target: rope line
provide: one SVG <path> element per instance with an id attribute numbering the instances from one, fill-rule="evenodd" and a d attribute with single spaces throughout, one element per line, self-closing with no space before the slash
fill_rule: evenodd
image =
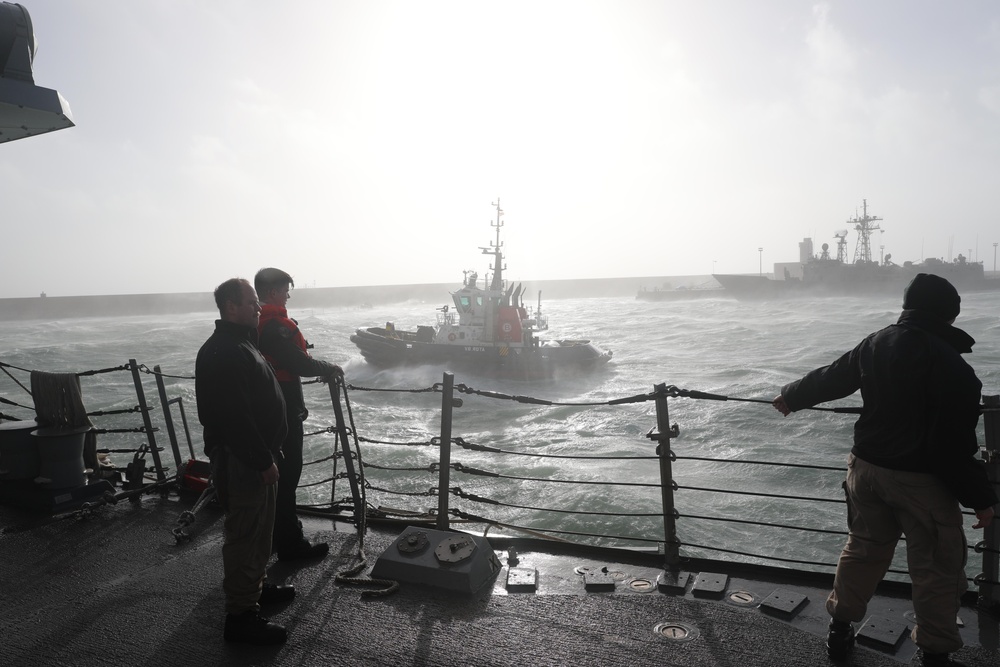
<path id="1" fill-rule="evenodd" d="M 400 585 L 398 581 L 383 579 L 376 579 L 369 576 L 356 576 L 367 567 L 367 560 L 363 548 L 359 545 L 358 553 L 359 561 L 355 566 L 346 568 L 337 572 L 334 579 L 337 583 L 349 585 L 371 585 L 380 586 L 380 589 L 367 589 L 360 592 L 362 597 L 378 597 L 390 595 L 398 589 Z"/>
<path id="2" fill-rule="evenodd" d="M 659 456 L 608 456 L 543 454 L 527 452 L 519 452 L 501 449 L 479 444 L 467 442 L 462 437 L 454 437 L 451 442 L 467 450 L 510 455 L 543 458 L 568 459 L 593 460 L 657 460 Z"/>
<path id="3" fill-rule="evenodd" d="M 323 458 L 308 462 L 304 463 L 303 462 L 303 466 L 307 466 L 314 465 L 330 461 L 336 458 L 340 454 L 331 454 L 331 455 Z"/>
<path id="4" fill-rule="evenodd" d="M 10 368 L 24 372 L 30 373 L 33 372 L 29 369 L 22 368 L 5 362 L 0 361 L 0 367 L 5 368 Z"/>
<path id="5" fill-rule="evenodd" d="M 488 398 L 508 400 L 527 404 L 551 406 L 607 406 L 646 401 L 655 399 L 655 394 L 645 394 L 606 401 L 594 402 L 562 402 L 536 398 L 528 396 L 512 395 L 493 391 L 479 390 L 464 384 L 458 384 L 453 387 L 458 393 L 473 394 Z"/>
<path id="6" fill-rule="evenodd" d="M 148 429 L 144 426 L 139 427 L 110 429 L 92 429 L 92 432 L 96 434 L 125 433 L 146 433 L 151 432 L 155 433 L 160 431 L 159 427 L 155 427 Z M 158 447 L 156 451 L 162 451 L 162 447 Z"/>
<path id="7" fill-rule="evenodd" d="M 115 410 L 88 412 L 86 416 L 105 416 L 123 414 L 142 412 L 144 410 L 142 406 L 136 405 L 135 407 Z M 146 411 L 152 411 L 156 409 L 154 406 L 147 406 Z"/>
<path id="8" fill-rule="evenodd" d="M 505 503 L 497 500 L 476 495 L 471 493 L 465 492 L 459 487 L 453 487 L 449 490 L 452 495 L 477 502 L 496 505 L 511 508 L 572 514 L 602 516 L 625 517 L 659 517 L 663 515 L 663 512 L 647 513 L 622 513 L 590 511 L 572 510 L 552 508 L 543 508 Z"/>
<path id="9" fill-rule="evenodd" d="M 676 489 L 730 494 L 756 496 L 795 500 L 825 502 L 846 504 L 846 500 L 838 499 L 811 497 L 786 495 L 782 494 L 773 494 L 761 492 L 740 491 L 689 486 L 682 486 L 678 485 Z"/>
<path id="10" fill-rule="evenodd" d="M 666 387 L 666 394 L 671 397 L 681 397 L 704 400 L 725 401 L 746 402 L 773 405 L 772 400 L 764 399 L 741 398 L 733 397 L 693 390 L 682 389 L 672 385 Z M 832 408 L 814 407 L 802 408 L 817 411 L 822 411 L 846 414 L 861 414 L 861 407 L 836 407 Z"/>
<path id="11" fill-rule="evenodd" d="M 332 433 L 336 432 L 336 426 L 329 426 L 318 431 L 315 431 L 303 434 L 304 437 L 308 437 Z"/>
<path id="12" fill-rule="evenodd" d="M 34 410 L 34 408 L 20 404 L 8 399 L 0 397 L 0 403 L 29 410 Z"/>
<path id="13" fill-rule="evenodd" d="M 419 467 L 401 467 L 383 466 L 369 462 L 365 462 L 364 465 L 367 468 L 371 468 L 380 470 L 391 471 L 424 472 L 433 473 L 437 471 L 437 461 L 429 466 Z"/>
<path id="14" fill-rule="evenodd" d="M 316 482 L 305 484 L 299 484 L 297 488 L 305 488 L 317 486 L 326 484 L 334 481 L 335 477 L 330 477 Z"/>
<path id="15" fill-rule="evenodd" d="M 374 392 L 403 393 L 423 393 L 441 391 L 441 386 L 440 383 L 431 387 L 416 389 L 375 388 L 371 387 L 363 387 L 351 384 L 344 384 L 345 389 Z"/>
<path id="16" fill-rule="evenodd" d="M 30 396 L 32 392 L 26 387 L 6 369 L 7 365 L 0 362 L 0 369 L 2 369 L 5 374 Z"/>
<path id="17" fill-rule="evenodd" d="M 980 541 L 975 545 L 969 547 L 977 553 L 987 553 L 1000 554 L 1000 549 L 994 548 L 989 547 L 985 541 Z"/>
<path id="18" fill-rule="evenodd" d="M 396 495 L 401 495 L 415 497 L 434 497 L 438 496 L 436 488 L 431 488 L 430 490 L 423 492 L 406 492 L 387 489 L 375 486 L 366 480 L 365 483 L 365 488 L 368 489 Z"/>
<path id="19" fill-rule="evenodd" d="M 127 364 L 119 366 L 106 368 L 97 370 L 92 370 L 76 373 L 77 377 L 82 377 L 121 371 L 131 371 L 130 365 Z"/>
<path id="20" fill-rule="evenodd" d="M 195 380 L 195 376 L 189 376 L 173 375 L 161 372 L 158 372 L 144 364 L 139 364 L 139 370 L 147 374 L 157 376 L 176 379 Z"/>
<path id="21" fill-rule="evenodd" d="M 617 486 L 629 486 L 638 487 L 661 488 L 661 484 L 642 483 L 634 482 L 619 482 L 579 480 L 549 479 L 506 475 L 489 471 L 482 470 L 465 466 L 460 463 L 455 463 L 451 465 L 454 470 L 468 474 L 505 479 L 559 483 Z"/>
<path id="22" fill-rule="evenodd" d="M 132 449 L 119 449 L 97 448 L 95 452 L 102 453 L 128 453 L 133 454 L 137 452 L 143 452 L 148 451 L 148 445 L 144 444 L 140 447 Z M 157 447 L 158 452 L 164 451 L 164 447 Z"/>
<path id="23" fill-rule="evenodd" d="M 847 469 L 842 467 L 825 466 L 806 464 L 798 464 L 778 462 L 749 460 L 743 459 L 723 459 L 708 457 L 682 456 L 675 456 L 675 460 L 689 460 L 728 463 L 737 463 L 757 465 L 767 465 L 779 467 L 786 467 L 843 472 Z"/>
<path id="24" fill-rule="evenodd" d="M 678 518 L 685 518 L 709 521 L 714 521 L 735 523 L 768 527 L 783 528 L 808 532 L 846 536 L 849 531 L 812 528 L 783 524 L 719 517 L 702 516 L 691 514 L 678 513 Z"/>
<path id="25" fill-rule="evenodd" d="M 371 444 L 400 445 L 401 446 L 436 446 L 436 443 L 431 441 L 409 442 L 389 441 L 372 439 L 361 436 L 357 436 L 359 441 Z"/>

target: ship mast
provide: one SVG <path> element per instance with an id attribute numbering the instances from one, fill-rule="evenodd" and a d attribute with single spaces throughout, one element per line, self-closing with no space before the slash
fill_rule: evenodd
<path id="1" fill-rule="evenodd" d="M 853 223 L 858 233 L 858 238 L 854 258 L 855 265 L 861 261 L 869 264 L 872 260 L 870 238 L 872 232 L 882 230 L 877 223 L 883 219 L 876 217 L 867 215 L 867 200 L 863 199 L 863 216 L 859 218 L 857 217 L 847 221 Z"/>
<path id="2" fill-rule="evenodd" d="M 503 212 L 500 206 L 499 196 L 491 205 L 496 207 L 496 222 L 491 222 L 491 226 L 496 227 L 496 242 L 492 243 L 490 248 L 481 248 L 483 254 L 492 254 L 494 258 L 493 274 L 489 289 L 499 291 L 503 290 L 502 270 L 506 267 L 502 266 L 503 255 L 501 250 L 502 244 L 500 241 L 500 229 L 503 225 L 501 219 Z"/>

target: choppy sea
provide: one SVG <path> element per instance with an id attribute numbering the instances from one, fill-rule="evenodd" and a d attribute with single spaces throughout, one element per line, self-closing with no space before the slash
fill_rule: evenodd
<path id="1" fill-rule="evenodd" d="M 901 298 L 834 298 L 748 303 L 723 298 L 670 302 L 644 302 L 625 297 L 554 300 L 542 303 L 550 321 L 549 338 L 587 338 L 615 354 L 608 368 L 595 374 L 535 383 L 518 383 L 456 373 L 455 382 L 480 390 L 539 398 L 562 403 L 597 403 L 648 393 L 659 383 L 731 397 L 771 400 L 784 384 L 838 357 L 869 333 L 897 320 Z M 712 557 L 771 556 L 834 564 L 843 540 L 845 513 L 840 488 L 843 472 L 761 465 L 764 461 L 843 468 L 851 445 L 852 415 L 807 410 L 784 418 L 766 403 L 670 399 L 670 419 L 680 433 L 673 443 L 679 537 L 687 554 Z M 582 533 L 586 537 L 557 536 L 605 544 L 652 546 L 663 536 L 660 489 L 617 483 L 654 484 L 660 479 L 657 461 L 640 458 L 570 458 L 566 457 L 652 457 L 655 445 L 646 435 L 657 423 L 652 400 L 616 406 L 534 405 L 470 394 L 454 412 L 453 437 L 517 453 L 499 456 L 455 448 L 451 462 L 500 473 L 502 478 L 453 472 L 450 486 L 503 503 L 486 505 L 453 497 L 452 506 L 519 526 Z M 0 361 L 25 369 L 65 373 L 116 367 L 132 359 L 166 373 L 169 396 L 182 396 L 197 454 L 202 452 L 192 377 L 197 350 L 214 329 L 215 312 L 178 315 L 0 322 Z M 366 308 L 296 309 L 294 294 L 288 308 L 311 343 L 313 355 L 340 364 L 346 371 L 351 407 L 358 435 L 370 440 L 425 443 L 440 433 L 441 394 L 370 391 L 366 389 L 423 389 L 442 381 L 443 368 L 425 367 L 379 372 L 366 364 L 348 338 L 355 329 L 393 321 L 398 329 L 433 323 L 437 303 L 410 302 Z M 989 394 L 1000 394 L 1000 293 L 965 294 L 957 323 L 978 341 L 969 359 Z M 371 486 L 418 494 L 439 484 L 429 465 L 438 459 L 435 447 L 361 443 L 364 462 L 423 471 L 367 470 Z M 81 379 L 88 411 L 128 408 L 137 403 L 130 373 L 117 371 Z M 327 385 L 313 384 L 305 387 L 310 412 L 306 432 L 322 431 L 334 421 Z M 437 508 L 437 498 L 368 490 L 368 503 L 385 508 L 416 510 Z M 0 376 L 0 396 L 30 407 L 31 399 L 14 379 L 28 387 L 28 374 L 10 368 Z M 308 437 L 306 461 L 327 457 L 334 439 L 328 434 Z M 329 485 L 300 488 L 300 503 L 321 503 L 330 499 Z M 116 449 L 141 444 L 145 435 L 104 435 L 101 444 Z M 155 426 L 163 426 L 154 381 L 142 375 Z M 706 488 L 828 499 L 807 501 L 697 490 Z M 100 427 L 139 426 L 136 414 L 94 421 Z M 329 466 L 307 466 L 303 485 L 329 477 Z M 805 527 L 811 532 L 725 521 L 719 518 Z M 25 419 L 31 411 L 2 404 L 3 413 Z M 695 460 L 691 457 L 742 461 L 735 463 Z M 839 405 L 860 405 L 857 395 Z M 334 495 L 348 495 L 344 481 Z M 969 529 L 969 541 L 981 539 Z"/>

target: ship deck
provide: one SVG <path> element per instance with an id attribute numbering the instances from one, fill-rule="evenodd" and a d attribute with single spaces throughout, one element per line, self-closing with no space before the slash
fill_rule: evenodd
<path id="1" fill-rule="evenodd" d="M 537 541 L 515 543 L 494 551 L 504 569 L 470 596 L 403 582 L 398 592 L 382 597 L 361 597 L 359 587 L 337 584 L 334 574 L 357 563 L 358 539 L 353 526 L 323 518 L 305 518 L 307 532 L 331 543 L 331 552 L 323 561 L 293 565 L 271 561 L 269 580 L 296 585 L 297 599 L 265 611 L 289 630 L 289 643 L 275 648 L 228 644 L 222 639 L 223 595 L 221 588 L 222 512 L 209 504 L 199 514 L 189 541 L 177 544 L 171 532 L 180 513 L 193 505 L 193 498 L 155 496 L 99 508 L 86 517 L 53 521 L 10 508 L 0 508 L 0 582 L 0 661 L 5 665 L 385 665 L 513 665 L 536 664 L 619 665 L 653 664 L 694 666 L 831 664 L 824 651 L 825 597 L 830 575 L 802 575 L 774 570 L 747 571 L 721 562 L 690 563 L 693 581 L 708 568 L 729 577 L 724 596 L 704 597 L 689 588 L 673 594 L 630 582 L 656 582 L 662 557 L 613 550 L 541 549 Z M 958 656 L 971 666 L 997 665 L 1000 620 L 963 607 L 965 647 Z M 904 637 L 896 650 L 874 644 L 855 647 L 851 664 L 875 667 L 914 663 L 915 647 Z M 905 591 L 888 588 L 872 602 L 871 614 L 903 623 L 909 606 Z M 537 590 L 517 593 L 507 590 L 510 546 L 517 552 L 518 567 L 537 570 Z M 364 543 L 370 567 L 403 530 L 402 526 L 371 527 Z M 766 613 L 760 602 L 777 592 L 805 597 L 794 614 Z M 614 590 L 589 592 L 577 568 L 608 569 Z M 663 623 L 689 631 L 685 640 L 670 639 L 671 631 L 656 631 Z M 740 603 L 728 597 L 735 591 L 744 593 Z"/>

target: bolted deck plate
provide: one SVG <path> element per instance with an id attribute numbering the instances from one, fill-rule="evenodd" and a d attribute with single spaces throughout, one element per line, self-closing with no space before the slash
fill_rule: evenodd
<path id="1" fill-rule="evenodd" d="M 583 573 L 585 588 L 588 591 L 611 591 L 615 590 L 616 579 L 614 575 L 603 570 L 591 570 Z"/>
<path id="2" fill-rule="evenodd" d="M 794 615 L 805 603 L 809 599 L 805 595 L 789 591 L 779 589 L 774 591 L 762 602 L 760 606 L 763 611 L 777 613 L 786 616 Z"/>
<path id="3" fill-rule="evenodd" d="M 691 574 L 684 571 L 673 571 L 665 570 L 658 575 L 657 584 L 660 591 L 671 594 L 682 595 L 685 593 L 691 578 Z"/>
<path id="4" fill-rule="evenodd" d="M 719 599 L 723 598 L 729 579 L 728 575 L 716 573 L 704 572 L 698 575 L 694 583 L 692 590 L 693 595 L 697 597 L 709 597 Z"/>
<path id="5" fill-rule="evenodd" d="M 508 570 L 506 589 L 510 592 L 533 592 L 537 590 L 537 570 L 533 568 L 513 567 Z"/>
<path id="6" fill-rule="evenodd" d="M 908 623 L 873 615 L 866 619 L 857 634 L 858 640 L 885 649 L 895 651 L 907 635 Z"/>

